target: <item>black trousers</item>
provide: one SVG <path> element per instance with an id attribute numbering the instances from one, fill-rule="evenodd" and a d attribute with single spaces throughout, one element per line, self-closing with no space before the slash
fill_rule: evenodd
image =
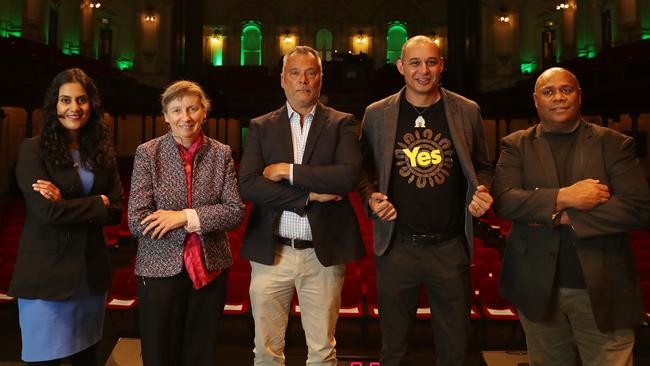
<path id="1" fill-rule="evenodd" d="M 376 264 L 380 322 L 382 334 L 381 366 L 397 366 L 404 362 L 408 349 L 413 322 L 416 317 L 420 288 L 425 285 L 431 310 L 431 322 L 439 366 L 458 366 L 463 365 L 468 349 L 469 340 L 471 295 L 469 272 L 470 262 L 464 238 L 460 237 L 430 246 L 418 246 L 393 240 L 387 252 L 381 257 L 375 257 Z"/>
<path id="2" fill-rule="evenodd" d="M 218 325 L 226 299 L 227 270 L 207 285 L 197 290 L 193 289 L 192 283 L 184 269 L 178 276 L 160 278 L 138 277 L 139 315 L 143 365 L 148 366 L 216 366 L 216 341 Z"/>

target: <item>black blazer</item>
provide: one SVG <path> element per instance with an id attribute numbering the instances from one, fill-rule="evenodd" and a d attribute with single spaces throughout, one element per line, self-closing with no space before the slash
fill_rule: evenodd
<path id="1" fill-rule="evenodd" d="M 19 153 L 16 171 L 18 184 L 25 198 L 27 216 L 21 236 L 18 256 L 8 295 L 16 297 L 35 299 L 60 300 L 67 299 L 79 289 L 82 276 L 86 276 L 86 280 L 91 291 L 97 293 L 106 291 L 110 286 L 110 274 L 106 244 L 101 225 L 112 225 L 120 222 L 123 197 L 123 192 L 116 166 L 108 170 L 98 168 L 94 169 L 94 184 L 88 195 L 83 195 L 81 182 L 75 168 L 59 168 L 46 161 L 40 148 L 40 137 L 23 140 Z M 61 190 L 62 198 L 59 202 L 48 201 L 31 188 L 37 179 L 49 180 Z M 111 203 L 109 207 L 104 206 L 100 194 L 107 196 Z"/>
<path id="2" fill-rule="evenodd" d="M 650 192 L 642 169 L 634 154 L 634 144 L 632 139 L 613 130 L 584 122 L 579 128 L 571 178 L 572 183 L 588 178 L 597 179 L 608 186 L 611 194 L 610 200 L 589 210 L 567 209 L 576 238 L 575 244 L 598 328 L 603 332 L 632 327 L 643 319 L 643 306 L 638 276 L 632 250 L 628 242 L 627 231 L 647 226 L 650 209 Z M 500 292 L 532 321 L 541 321 L 547 312 L 554 289 L 560 234 L 553 226 L 551 217 L 554 212 L 557 194 L 560 187 L 554 160 L 548 142 L 541 137 L 541 125 L 516 132 L 502 139 L 502 151 L 497 166 L 493 193 L 497 213 L 502 217 L 513 221 L 504 257 L 500 281 Z"/>
<path id="3" fill-rule="evenodd" d="M 240 257 L 268 265 L 273 264 L 275 257 L 273 231 L 273 224 L 284 210 L 307 216 L 310 224 L 316 254 L 320 262 L 325 266 L 341 264 L 364 256 L 365 252 L 356 216 L 347 196 L 357 185 L 362 161 L 358 140 L 356 123 L 352 115 L 340 112 L 319 103 L 316 108 L 301 164 L 294 164 L 293 186 L 288 181 L 274 182 L 263 177 L 262 172 L 267 165 L 279 162 L 293 163 L 291 130 L 286 105 L 278 110 L 254 119 L 250 123 L 245 150 L 241 161 L 240 174 L 240 189 L 243 199 L 253 203 Z M 317 203 L 313 202 L 306 206 L 309 192 L 344 195 L 344 199 L 338 202 Z"/>

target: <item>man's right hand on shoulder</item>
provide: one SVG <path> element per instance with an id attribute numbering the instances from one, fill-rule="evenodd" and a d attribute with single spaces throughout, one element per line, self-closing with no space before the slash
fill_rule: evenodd
<path id="1" fill-rule="evenodd" d="M 571 207 L 582 210 L 588 210 L 608 201 L 610 197 L 610 193 L 607 185 L 601 184 L 599 180 L 593 179 L 585 179 L 575 183 L 571 186 L 562 188 L 559 190 L 556 204 L 558 211 Z"/>
<path id="2" fill-rule="evenodd" d="M 395 208 L 392 203 L 388 201 L 387 196 L 379 192 L 375 192 L 371 194 L 368 204 L 369 203 L 371 209 L 376 216 L 382 220 L 389 221 L 395 220 L 397 217 L 397 212 Z"/>

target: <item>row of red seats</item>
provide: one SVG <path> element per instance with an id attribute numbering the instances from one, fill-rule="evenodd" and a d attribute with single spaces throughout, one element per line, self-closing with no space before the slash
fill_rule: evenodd
<path id="1" fill-rule="evenodd" d="M 474 299 L 470 315 L 472 319 L 484 318 L 497 320 L 514 320 L 518 319 L 516 312 L 512 306 L 499 296 L 497 292 L 497 280 L 500 269 L 500 255 L 494 248 L 479 248 L 476 255 L 471 268 L 472 288 Z M 357 318 L 365 315 L 376 319 L 379 315 L 379 308 L 377 300 L 376 277 L 376 270 L 374 260 L 370 259 L 363 259 L 347 264 L 347 272 L 342 291 L 342 302 L 340 312 L 340 317 L 352 317 Z M 230 269 L 228 281 L 228 293 L 224 314 L 230 315 L 247 314 L 250 308 L 250 302 L 248 292 L 251 271 L 250 262 L 235 255 L 234 261 Z M 132 268 L 123 268 L 116 271 L 113 278 L 113 289 L 108 304 L 108 309 L 130 309 L 137 306 L 135 279 Z M 418 318 L 430 318 L 430 312 L 426 295 L 422 289 L 417 314 Z M 294 315 L 300 316 L 300 306 L 296 296 L 294 297 L 291 310 Z M 236 231 L 228 234 L 230 238 L 241 238 L 241 233 Z"/>
<path id="2" fill-rule="evenodd" d="M 501 270 L 501 261 L 500 254 L 493 248 L 480 248 L 475 249 L 475 254 L 470 271 L 473 300 L 472 311 L 470 315 L 474 320 L 482 317 L 494 320 L 518 320 L 516 309 L 498 294 L 498 281 Z M 376 291 L 376 273 L 374 261 L 370 259 L 365 259 L 358 261 L 352 262 L 347 265 L 347 273 L 342 295 L 341 317 L 360 317 L 366 314 L 375 318 L 379 316 Z M 225 314 L 243 314 L 248 312 L 250 305 L 248 298 L 248 289 L 250 281 L 250 263 L 246 260 L 235 256 L 234 262 L 230 272 L 228 298 Z M 417 315 L 420 319 L 430 317 L 426 295 L 422 290 Z M 640 267 L 643 290 L 647 307 L 650 309 L 650 278 L 646 277 Z M 296 316 L 300 313 L 298 300 L 294 299 L 292 311 Z M 231 237 L 238 236 L 242 233 L 229 233 Z M 115 281 L 120 282 L 119 278 L 114 278 Z M 125 274 L 115 274 L 119 277 Z"/>
<path id="3" fill-rule="evenodd" d="M 643 294 L 646 307 L 646 317 L 650 322 L 650 231 L 646 229 L 639 229 L 641 230 L 636 230 L 629 233 L 629 239 L 633 250 L 638 271 L 641 283 L 641 287 Z"/>

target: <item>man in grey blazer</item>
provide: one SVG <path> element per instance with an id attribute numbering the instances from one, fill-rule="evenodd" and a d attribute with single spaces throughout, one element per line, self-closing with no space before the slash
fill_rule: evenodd
<path id="1" fill-rule="evenodd" d="M 576 346 L 583 366 L 610 365 L 632 365 L 633 329 L 643 318 L 643 306 L 633 252 L 628 242 L 627 231 L 648 226 L 650 194 L 644 172 L 635 156 L 633 139 L 611 129 L 585 122 L 581 118 L 581 89 L 575 76 L 565 69 L 552 68 L 539 75 L 533 96 L 541 123 L 503 138 L 494 187 L 495 207 L 499 216 L 513 221 L 504 258 L 500 281 L 500 292 L 517 307 L 526 335 L 531 365 L 574 365 L 576 361 Z"/>
<path id="2" fill-rule="evenodd" d="M 467 354 L 470 305 L 469 267 L 473 245 L 473 217 L 480 217 L 490 208 L 492 199 L 488 192 L 493 171 L 483 134 L 481 114 L 476 103 L 440 87 L 440 76 L 444 68 L 444 61 L 436 44 L 426 36 L 416 36 L 405 42 L 397 68 L 404 77 L 406 85 L 400 92 L 370 105 L 364 115 L 361 140 L 364 158 L 360 189 L 362 199 L 374 220 L 374 248 L 377 273 L 380 324 L 382 332 L 381 366 L 397 366 L 405 358 L 412 324 L 416 311 L 421 285 L 425 287 L 429 300 L 439 366 L 462 365 Z"/>
<path id="3" fill-rule="evenodd" d="M 300 304 L 301 319 L 308 348 L 307 363 L 311 365 L 337 365 L 334 333 L 339 311 L 346 262 L 363 257 L 364 250 L 356 216 L 347 196 L 357 185 L 362 161 L 357 134 L 358 129 L 353 116 L 330 108 L 318 102 L 322 80 L 322 68 L 319 53 L 310 47 L 299 46 L 284 55 L 281 82 L 288 102 L 279 109 L 251 121 L 240 170 L 240 187 L 243 198 L 253 203 L 240 256 L 251 260 L 252 272 L 250 293 L 253 317 L 255 322 L 255 365 L 284 365 L 285 359 L 283 351 L 290 304 L 295 290 Z"/>

